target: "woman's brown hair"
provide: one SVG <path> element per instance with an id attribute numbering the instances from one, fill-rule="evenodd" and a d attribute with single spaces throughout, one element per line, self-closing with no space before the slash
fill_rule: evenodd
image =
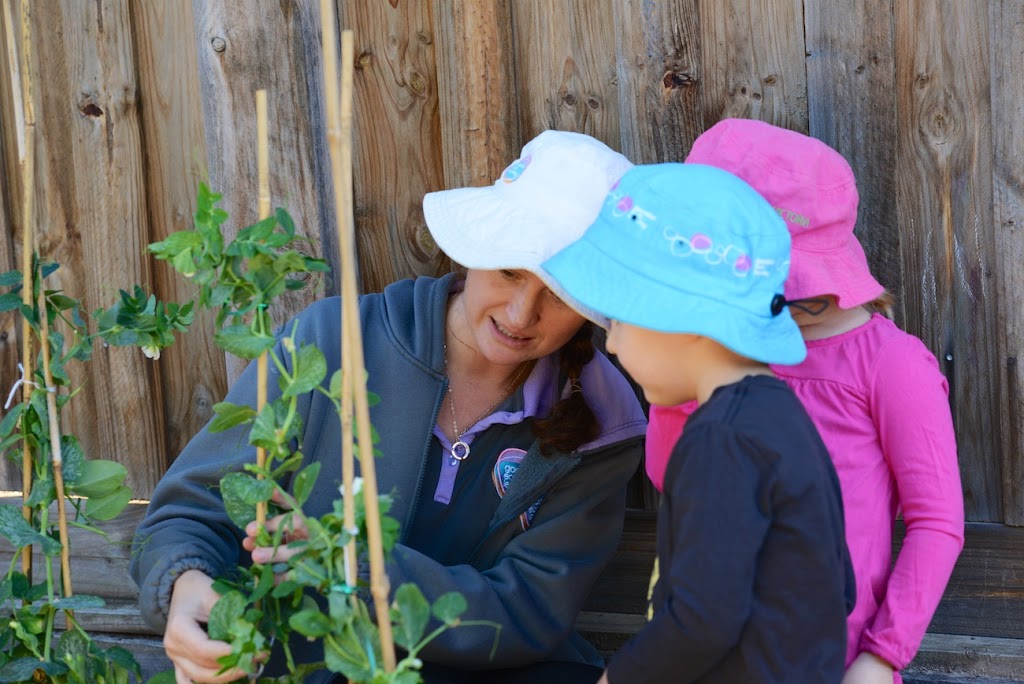
<path id="1" fill-rule="evenodd" d="M 539 441 L 542 454 L 549 455 L 554 451 L 569 453 L 598 436 L 600 429 L 597 418 L 585 400 L 580 383 L 580 377 L 583 367 L 593 359 L 595 348 L 592 341 L 594 328 L 592 323 L 586 322 L 560 351 L 560 375 L 567 378 L 571 387 L 570 394 L 556 403 L 548 417 L 534 421 L 534 432 Z"/>

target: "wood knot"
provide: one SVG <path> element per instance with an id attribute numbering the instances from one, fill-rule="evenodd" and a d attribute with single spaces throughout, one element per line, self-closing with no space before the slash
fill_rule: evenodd
<path id="1" fill-rule="evenodd" d="M 571 93 L 566 93 L 562 98 L 564 103 L 570 107 L 575 106 L 577 101 L 576 96 Z"/>
<path id="2" fill-rule="evenodd" d="M 763 81 L 765 85 L 770 86 L 775 86 L 778 82 L 778 77 L 775 75 L 769 75 Z"/>
<path id="3" fill-rule="evenodd" d="M 921 89 L 925 87 L 930 82 L 931 78 L 927 73 L 918 73 L 915 79 L 914 84 L 916 88 Z"/>
<path id="4" fill-rule="evenodd" d="M 362 51 L 355 60 L 355 69 L 365 69 L 371 67 L 373 63 L 373 56 L 371 51 Z"/>
<path id="5" fill-rule="evenodd" d="M 408 83 L 411 90 L 417 95 L 421 95 L 426 91 L 427 85 L 426 80 L 422 75 L 417 72 L 414 72 L 409 75 Z"/>
<path id="6" fill-rule="evenodd" d="M 211 39 L 211 46 L 214 51 L 220 53 L 226 51 L 226 40 L 220 36 L 216 36 Z"/>
<path id="7" fill-rule="evenodd" d="M 425 31 L 421 31 L 417 33 L 417 38 L 420 43 L 424 45 L 428 45 L 432 44 L 432 37 L 430 33 Z"/>
<path id="8" fill-rule="evenodd" d="M 866 69 L 865 65 L 861 64 L 862 65 L 858 65 L 854 70 L 854 73 L 859 75 L 863 73 Z"/>
<path id="9" fill-rule="evenodd" d="M 696 80 L 692 74 L 685 72 L 680 72 L 669 70 L 663 75 L 663 84 L 666 89 L 672 89 L 686 87 L 690 87 L 696 84 Z"/>
<path id="10" fill-rule="evenodd" d="M 95 118 L 102 117 L 104 113 L 102 109 L 96 104 L 90 101 L 86 101 L 81 104 L 79 108 L 81 113 L 86 116 Z"/>
<path id="11" fill-rule="evenodd" d="M 600 108 L 601 104 L 598 98 L 594 96 L 587 97 L 586 103 L 587 107 L 592 110 L 596 110 Z"/>
<path id="12" fill-rule="evenodd" d="M 431 233 L 425 224 L 421 224 L 415 232 L 416 241 L 424 255 L 431 256 L 436 254 L 439 249 Z"/>

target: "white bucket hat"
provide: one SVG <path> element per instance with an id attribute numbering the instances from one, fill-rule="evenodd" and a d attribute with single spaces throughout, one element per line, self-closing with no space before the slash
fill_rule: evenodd
<path id="1" fill-rule="evenodd" d="M 540 267 L 541 263 L 580 237 L 597 217 L 609 190 L 634 164 L 601 142 L 585 134 L 547 130 L 525 145 L 519 158 L 506 168 L 494 185 L 480 188 L 461 188 L 425 194 L 423 202 L 425 220 L 438 246 L 454 261 L 468 268 L 492 270 L 501 269 L 523 269 L 535 274 L 559 297 L 583 316 L 605 328 L 609 325 L 608 319 L 568 295 L 561 286 Z"/>

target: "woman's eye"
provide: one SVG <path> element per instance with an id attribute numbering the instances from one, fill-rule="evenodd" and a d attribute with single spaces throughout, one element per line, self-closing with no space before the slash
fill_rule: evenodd
<path id="1" fill-rule="evenodd" d="M 549 289 L 548 293 L 553 302 L 558 306 L 567 306 L 564 300 L 556 294 L 556 293 Z"/>
<path id="2" fill-rule="evenodd" d="M 499 272 L 504 278 L 509 279 L 514 279 L 517 275 L 514 271 L 506 269 L 501 269 Z"/>

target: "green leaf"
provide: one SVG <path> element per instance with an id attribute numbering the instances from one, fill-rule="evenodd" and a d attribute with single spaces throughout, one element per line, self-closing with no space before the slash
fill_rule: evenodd
<path id="1" fill-rule="evenodd" d="M 327 369 L 326 363 L 323 353 L 316 347 L 312 345 L 305 345 L 298 351 L 293 376 L 290 382 L 286 382 L 282 375 L 280 386 L 284 397 L 297 396 L 311 391 L 321 383 L 326 375 Z"/>
<path id="2" fill-rule="evenodd" d="M 228 352 L 244 359 L 256 359 L 262 352 L 270 350 L 274 346 L 275 338 L 269 335 L 258 335 L 254 333 L 245 325 L 226 326 L 215 334 L 214 339 L 217 345 Z"/>
<path id="3" fill-rule="evenodd" d="M 0 287 L 9 287 L 21 284 L 22 282 L 22 276 L 19 270 L 13 270 L 0 274 Z"/>
<path id="4" fill-rule="evenodd" d="M 106 460 L 90 460 L 83 463 L 79 476 L 76 480 L 69 482 L 69 488 L 73 493 L 87 497 L 103 497 L 113 492 L 122 484 L 127 474 L 127 469 L 121 464 Z"/>
<path id="5" fill-rule="evenodd" d="M 15 405 L 13 409 L 0 421 L 0 439 L 5 438 L 12 433 L 17 424 L 19 419 L 25 408 L 25 404 L 21 403 Z"/>
<path id="6" fill-rule="evenodd" d="M 87 657 L 89 646 L 89 641 L 79 630 L 70 630 L 62 633 L 57 642 L 54 655 L 55 660 L 61 661 L 70 664 L 81 658 Z"/>
<path id="7" fill-rule="evenodd" d="M 66 482 L 73 482 L 80 478 L 85 458 L 85 457 L 78 438 L 73 435 L 67 434 L 61 436 L 62 469 L 62 473 Z"/>
<path id="8" fill-rule="evenodd" d="M 12 543 L 14 547 L 19 549 L 32 544 L 39 544 L 45 555 L 52 556 L 60 552 L 61 546 L 58 542 L 34 530 L 24 519 L 19 507 L 7 505 L 0 505 L 0 534 Z"/>
<path id="9" fill-rule="evenodd" d="M 60 610 L 75 610 L 101 608 L 105 606 L 105 601 L 99 596 L 77 594 L 72 596 L 59 598 L 55 599 L 51 605 Z"/>
<path id="10" fill-rule="evenodd" d="M 68 667 L 62 664 L 50 661 L 41 661 L 32 657 L 27 657 L 8 662 L 0 671 L 0 683 L 8 683 L 46 681 L 45 679 L 37 680 L 34 676 L 36 670 L 40 670 L 51 677 L 55 677 L 68 673 Z"/>
<path id="11" fill-rule="evenodd" d="M 173 233 L 169 235 L 162 241 L 151 243 L 148 248 L 152 252 L 157 255 L 165 258 L 169 256 L 173 257 L 181 252 L 202 246 L 203 241 L 201 235 L 195 231 L 187 230 Z"/>
<path id="12" fill-rule="evenodd" d="M 56 496 L 56 490 L 54 481 L 48 474 L 46 478 L 38 479 L 33 483 L 29 498 L 26 503 L 30 507 L 34 507 L 46 504 L 47 505 L 55 500 Z"/>
<path id="13" fill-rule="evenodd" d="M 141 667 L 131 652 L 124 648 L 119 646 L 113 646 L 101 652 L 106 660 L 124 670 L 135 674 L 137 680 L 141 678 Z M 127 677 L 123 680 L 127 684 Z"/>
<path id="14" fill-rule="evenodd" d="M 214 405 L 213 409 L 216 416 L 207 428 L 209 432 L 215 433 L 225 431 L 238 425 L 252 421 L 256 414 L 255 410 L 248 406 L 232 404 L 228 402 L 221 402 Z"/>
<path id="15" fill-rule="evenodd" d="M 294 476 L 292 488 L 293 495 L 301 507 L 305 504 L 313 489 L 319 474 L 321 464 L 318 462 L 313 462 Z"/>
<path id="16" fill-rule="evenodd" d="M 467 610 L 468 606 L 466 600 L 463 595 L 457 592 L 449 592 L 437 598 L 432 607 L 432 611 L 435 617 L 450 626 L 457 622 L 459 616 Z"/>
<path id="17" fill-rule="evenodd" d="M 102 521 L 111 520 L 121 513 L 128 504 L 132 496 L 132 490 L 126 486 L 119 486 L 111 492 L 102 496 L 88 499 L 85 510 L 85 515 L 95 521 Z"/>
<path id="18" fill-rule="evenodd" d="M 404 583 L 396 589 L 393 605 L 391 611 L 391 618 L 396 628 L 394 634 L 395 642 L 409 651 L 419 642 L 422 637 L 430 617 L 430 606 L 418 587 L 412 583 Z"/>
<path id="19" fill-rule="evenodd" d="M 246 598 L 237 591 L 229 591 L 218 599 L 216 603 L 210 611 L 207 627 L 208 636 L 214 640 L 225 641 L 230 638 L 233 625 L 243 617 L 246 607 Z"/>
<path id="20" fill-rule="evenodd" d="M 309 639 L 318 639 L 323 637 L 331 632 L 332 623 L 328 617 L 320 612 L 318 608 L 302 610 L 294 614 L 289 618 L 288 623 L 291 628 Z"/>
<path id="21" fill-rule="evenodd" d="M 371 662 L 364 648 L 360 637 L 349 623 L 334 634 L 334 639 L 324 640 L 324 650 L 325 664 L 329 670 L 343 674 L 350 681 L 362 682 L 370 680 L 374 674 Z"/>
<path id="22" fill-rule="evenodd" d="M 256 517 L 255 511 L 256 503 L 269 501 L 273 493 L 274 483 L 269 480 L 259 480 L 246 473 L 237 472 L 229 474 L 222 478 L 220 484 L 221 494 L 227 514 L 238 527 L 243 528 Z"/>
<path id="23" fill-rule="evenodd" d="M 0 296 L 0 312 L 5 312 L 21 308 L 22 298 L 20 293 L 14 292 L 8 292 Z"/>
<path id="24" fill-rule="evenodd" d="M 176 684 L 177 682 L 175 671 L 172 669 L 156 674 L 145 682 L 145 684 Z"/>

